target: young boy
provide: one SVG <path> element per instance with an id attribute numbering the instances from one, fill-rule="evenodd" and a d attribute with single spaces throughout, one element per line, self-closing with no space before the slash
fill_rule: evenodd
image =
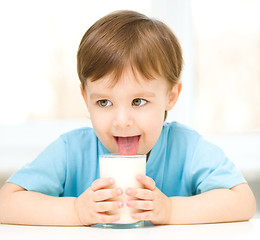
<path id="1" fill-rule="evenodd" d="M 256 209 L 254 196 L 240 173 L 219 148 L 208 142 L 196 132 L 176 122 L 164 123 L 167 111 L 173 109 L 181 90 L 180 76 L 182 67 L 181 48 L 175 36 L 165 24 L 133 11 L 120 11 L 108 15 L 96 22 L 83 36 L 78 52 L 78 73 L 81 83 L 81 91 L 89 111 L 94 129 L 82 128 L 65 134 L 46 148 L 36 159 L 12 176 L 0 191 L 0 222 L 11 224 L 48 225 L 90 225 L 98 223 L 111 223 L 119 220 L 119 215 L 106 215 L 107 211 L 125 206 L 142 210 L 131 217 L 137 220 L 148 220 L 154 224 L 185 224 L 242 221 L 252 218 Z M 99 155 L 108 153 L 135 154 L 147 154 L 147 176 L 141 175 L 137 176 L 137 180 L 144 185 L 144 189 L 123 189 L 110 187 L 114 184 L 114 179 L 99 179 Z M 124 202 L 110 200 L 124 193 L 137 199 Z"/>

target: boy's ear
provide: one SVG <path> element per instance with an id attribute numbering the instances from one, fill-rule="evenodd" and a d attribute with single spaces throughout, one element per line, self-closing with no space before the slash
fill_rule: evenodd
<path id="1" fill-rule="evenodd" d="M 166 105 L 166 109 L 164 110 L 168 111 L 172 109 L 176 103 L 180 94 L 180 93 L 182 89 L 182 84 L 181 82 L 173 86 L 171 90 L 169 91 L 168 96 L 168 100 Z"/>
<path id="2" fill-rule="evenodd" d="M 87 107 L 88 105 L 87 101 L 87 97 L 86 93 L 83 88 L 81 84 L 80 86 L 81 94 L 83 98 L 86 105 Z"/>

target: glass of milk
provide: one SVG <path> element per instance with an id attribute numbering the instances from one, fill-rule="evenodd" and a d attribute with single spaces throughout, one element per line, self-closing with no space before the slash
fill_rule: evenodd
<path id="1" fill-rule="evenodd" d="M 115 180 L 115 184 L 111 187 L 118 187 L 125 191 L 128 187 L 133 188 L 143 188 L 142 184 L 139 183 L 136 179 L 137 175 L 140 174 L 146 175 L 146 155 L 126 155 L 113 154 L 109 155 L 99 155 L 100 173 L 100 178 L 112 178 Z M 131 198 L 124 194 L 112 200 L 120 200 L 124 202 L 124 207 L 122 208 L 107 212 L 107 214 L 115 214 L 120 215 L 120 220 L 114 223 L 104 223 L 102 227 L 111 228 L 135 228 L 140 227 L 144 225 L 144 221 L 137 221 L 131 218 L 131 213 L 137 212 L 137 210 L 126 206 L 125 202 Z"/>

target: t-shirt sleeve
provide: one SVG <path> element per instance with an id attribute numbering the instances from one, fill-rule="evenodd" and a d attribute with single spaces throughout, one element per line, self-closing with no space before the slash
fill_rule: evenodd
<path id="1" fill-rule="evenodd" d="M 190 166 L 190 174 L 193 190 L 193 194 L 197 194 L 205 192 L 211 190 L 219 188 L 224 188 L 229 189 L 237 185 L 242 183 L 246 183 L 246 181 L 237 167 L 231 162 L 220 148 L 201 137 L 198 141 Z"/>
<path id="2" fill-rule="evenodd" d="M 8 179 L 7 182 L 14 183 L 30 191 L 34 191 L 53 196 L 61 196 L 63 192 L 63 188 L 65 180 L 66 172 L 66 142 L 60 137 L 46 148 L 33 162 L 27 164 Z"/>

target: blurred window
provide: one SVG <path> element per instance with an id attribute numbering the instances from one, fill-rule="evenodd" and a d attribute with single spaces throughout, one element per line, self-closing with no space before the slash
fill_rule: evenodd
<path id="1" fill-rule="evenodd" d="M 253 132 L 260 129 L 260 13 L 260 0 L 192 0 L 192 9 L 195 49 L 195 60 L 196 78 L 195 91 L 196 95 L 195 102 L 195 125 L 197 129 L 204 133 L 217 134 Z"/>
<path id="2" fill-rule="evenodd" d="M 1 31 L 0 48 L 0 63 L 1 67 L 0 76 L 0 125 L 6 125 L 10 124 L 14 125 L 27 123 L 33 120 L 37 121 L 58 119 L 85 118 L 87 115 L 87 111 L 80 94 L 80 82 L 77 75 L 76 66 L 76 59 L 77 49 L 81 39 L 86 30 L 97 20 L 110 12 L 121 9 L 130 9 L 142 12 L 149 15 L 151 11 L 151 0 L 138 1 L 140 0 L 125 1 L 118 0 L 102 1 L 98 0 L 94 1 L 78 0 L 72 1 L 54 0 L 39 1 L 31 0 L 13 0 L 11 1 L 1 1 L 0 6 L 0 27 Z"/>
<path id="3" fill-rule="evenodd" d="M 255 131 L 260 128 L 260 12 L 260 0 L 205 0 L 161 1 L 154 0 L 138 1 L 122 1 L 118 0 L 104 1 L 97 0 L 92 3 L 84 0 L 68 1 L 57 0 L 53 1 L 15 0 L 1 2 L 0 13 L 1 42 L 0 47 L 0 125 L 25 123 L 32 120 L 69 119 L 85 118 L 88 113 L 81 97 L 79 88 L 80 84 L 76 70 L 76 53 L 81 38 L 86 30 L 98 19 L 108 13 L 117 9 L 133 9 L 151 16 L 155 7 L 162 10 L 161 17 L 168 11 L 168 15 L 177 26 L 178 37 L 183 33 L 179 31 L 193 31 L 193 41 L 184 46 L 184 53 L 193 57 L 193 42 L 195 51 L 194 68 L 186 58 L 186 70 L 190 67 L 186 78 L 192 79 L 190 83 L 185 78 L 185 88 L 179 102 L 183 101 L 182 97 L 188 100 L 189 106 L 178 104 L 176 114 L 180 115 L 187 110 L 193 114 L 185 116 L 186 120 L 193 119 L 192 124 L 200 132 L 208 134 L 220 134 L 248 132 Z M 193 28 L 184 29 L 185 22 L 180 24 L 175 10 L 173 17 L 169 8 L 174 6 L 191 7 Z M 176 115 L 169 113 L 169 121 L 177 119 Z M 193 73 L 195 67 L 195 77 Z"/>

